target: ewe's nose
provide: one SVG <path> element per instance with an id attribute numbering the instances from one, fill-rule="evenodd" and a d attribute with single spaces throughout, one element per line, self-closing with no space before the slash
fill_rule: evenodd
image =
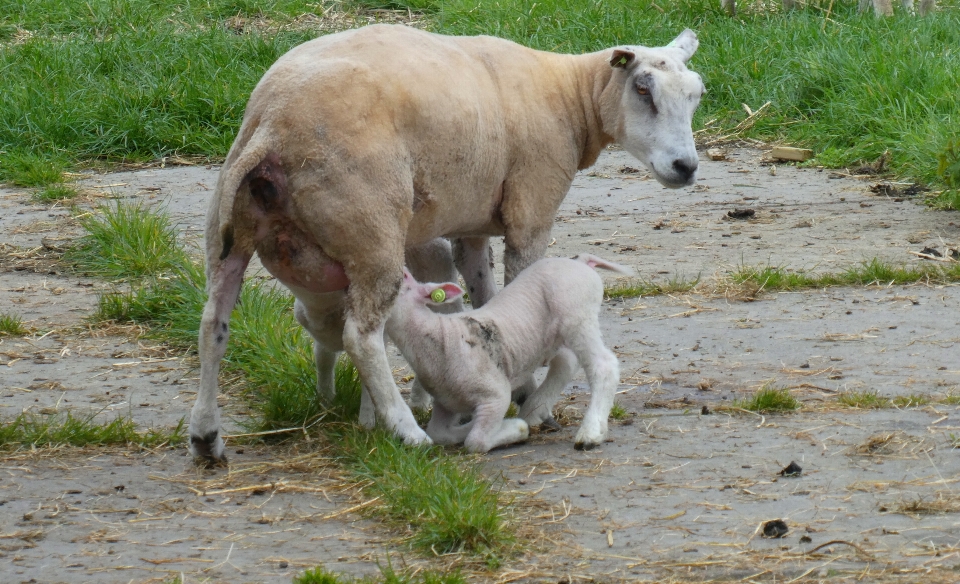
<path id="1" fill-rule="evenodd" d="M 692 178 L 698 167 L 698 164 L 695 160 L 692 164 L 682 159 L 677 159 L 673 161 L 672 166 L 679 176 L 683 178 L 685 182 L 689 182 Z"/>

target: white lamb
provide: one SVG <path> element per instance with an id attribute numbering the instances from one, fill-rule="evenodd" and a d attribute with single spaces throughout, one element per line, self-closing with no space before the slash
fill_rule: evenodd
<path id="1" fill-rule="evenodd" d="M 464 444 L 469 451 L 481 452 L 527 439 L 530 425 L 555 425 L 551 411 L 561 392 L 582 364 L 592 391 L 591 401 L 575 440 L 576 449 L 590 449 L 602 443 L 607 433 L 607 421 L 619 379 L 618 358 L 603 344 L 599 324 L 599 311 L 603 296 L 603 282 L 592 268 L 602 268 L 629 275 L 629 269 L 584 253 L 572 259 L 560 258 L 541 259 L 522 271 L 514 280 L 482 307 L 465 313 L 437 314 L 427 305 L 457 301 L 464 293 L 456 283 L 418 283 L 406 269 L 399 294 L 386 325 L 387 331 L 413 369 L 419 382 L 434 398 L 433 414 L 425 431 L 434 442 L 442 444 Z M 514 390 L 520 387 L 538 367 L 549 360 L 549 370 L 542 384 L 530 395 L 524 396 L 519 418 L 505 418 Z M 471 421 L 459 425 L 460 414 L 471 414 Z"/>

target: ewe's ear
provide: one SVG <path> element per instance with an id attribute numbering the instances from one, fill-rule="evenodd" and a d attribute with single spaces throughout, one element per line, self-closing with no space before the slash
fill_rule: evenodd
<path id="1" fill-rule="evenodd" d="M 686 62 L 690 59 L 697 49 L 699 44 L 696 34 L 691 29 L 686 29 L 666 46 L 669 48 L 673 48 L 678 50 L 683 61 Z"/>
<path id="2" fill-rule="evenodd" d="M 611 67 L 628 69 L 635 59 L 635 53 L 629 50 L 623 49 L 614 49 L 610 62 Z"/>

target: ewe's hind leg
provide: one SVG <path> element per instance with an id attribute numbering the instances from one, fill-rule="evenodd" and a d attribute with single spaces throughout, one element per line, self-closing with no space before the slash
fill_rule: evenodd
<path id="1" fill-rule="evenodd" d="M 212 461 L 225 460 L 220 418 L 217 402 L 219 366 L 226 351 L 229 334 L 230 315 L 239 295 L 244 272 L 251 256 L 236 251 L 221 261 L 215 252 L 208 251 L 208 266 L 207 270 L 208 296 L 201 319 L 198 350 L 201 364 L 200 387 L 191 414 L 189 426 L 190 444 L 189 448 L 192 455 Z"/>
<path id="2" fill-rule="evenodd" d="M 315 294 L 300 290 L 292 290 L 296 298 L 294 306 L 294 314 L 297 320 L 314 340 L 314 355 L 317 374 L 317 392 L 319 397 L 327 403 L 332 402 L 336 395 L 335 370 L 338 353 L 342 351 L 344 293 L 340 292 L 325 294 Z"/>
<path id="3" fill-rule="evenodd" d="M 575 440 L 575 449 L 591 449 L 601 444 L 607 435 L 608 417 L 612 408 L 616 389 L 619 382 L 619 363 L 614 353 L 604 346 L 597 327 L 594 332 L 592 342 L 577 353 L 591 388 L 591 401 Z"/>
<path id="4" fill-rule="evenodd" d="M 556 430 L 561 428 L 552 415 L 552 409 L 558 400 L 562 391 L 578 369 L 578 362 L 575 354 L 569 349 L 562 347 L 550 362 L 548 373 L 542 384 L 527 396 L 520 409 L 520 417 L 524 419 L 530 427 L 538 426 L 542 424 Z"/>
<path id="5" fill-rule="evenodd" d="M 454 239 L 453 248 L 454 263 L 465 281 L 472 306 L 477 309 L 488 302 L 497 292 L 497 286 L 494 276 L 492 254 L 488 238 L 484 237 Z"/>
<path id="6" fill-rule="evenodd" d="M 463 443 L 472 428 L 472 421 L 465 424 L 457 425 L 460 415 L 448 410 L 439 403 L 435 403 L 433 409 L 431 417 L 426 430 L 428 435 L 436 444 L 449 445 L 454 445 Z"/>
<path id="7" fill-rule="evenodd" d="M 494 401 L 480 405 L 476 408 L 469 433 L 464 441 L 465 447 L 472 452 L 484 453 L 494 448 L 522 441 L 529 437 L 529 427 L 524 420 L 517 418 L 504 418 L 510 403 L 509 393 L 505 391 L 502 396 Z"/>

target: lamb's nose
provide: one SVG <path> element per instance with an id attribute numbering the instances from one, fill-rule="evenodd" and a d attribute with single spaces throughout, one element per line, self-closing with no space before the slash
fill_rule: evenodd
<path id="1" fill-rule="evenodd" d="M 689 182 L 697 169 L 698 165 L 695 161 L 692 165 L 681 159 L 675 159 L 672 164 L 673 169 L 687 182 Z"/>

